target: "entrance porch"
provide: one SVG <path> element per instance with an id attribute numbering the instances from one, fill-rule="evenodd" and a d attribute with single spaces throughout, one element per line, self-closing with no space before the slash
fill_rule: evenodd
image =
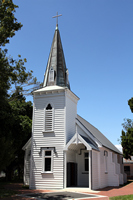
<path id="1" fill-rule="evenodd" d="M 92 177 L 92 148 L 96 150 L 98 150 L 98 147 L 88 138 L 84 136 L 77 134 L 76 133 L 70 141 L 69 141 L 64 149 L 64 164 L 65 168 L 64 173 L 64 188 L 69 187 L 86 187 L 90 189 L 93 187 L 91 187 Z"/>

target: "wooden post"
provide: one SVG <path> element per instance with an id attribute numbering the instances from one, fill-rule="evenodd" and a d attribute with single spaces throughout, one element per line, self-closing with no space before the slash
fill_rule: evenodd
<path id="1" fill-rule="evenodd" d="M 89 189 L 92 189 L 92 150 L 90 150 L 89 153 Z"/>
<path id="2" fill-rule="evenodd" d="M 66 188 L 67 184 L 67 151 L 64 151 L 64 188 Z"/>

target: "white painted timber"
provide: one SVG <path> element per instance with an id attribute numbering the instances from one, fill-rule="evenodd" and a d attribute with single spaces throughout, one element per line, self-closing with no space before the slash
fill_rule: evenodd
<path id="1" fill-rule="evenodd" d="M 85 168 L 84 153 L 86 152 L 90 152 L 86 150 L 84 150 L 82 149 L 85 149 L 85 146 L 83 145 L 81 146 L 79 146 L 79 150 L 77 154 L 77 158 L 78 170 L 78 178 L 77 176 L 78 182 L 78 186 L 81 187 L 89 187 L 89 172 L 85 172 Z M 81 148 L 82 150 L 80 150 Z"/>
<path id="2" fill-rule="evenodd" d="M 108 177 L 109 175 L 108 182 L 108 186 L 119 186 L 119 176 L 116 172 L 116 166 L 114 156 L 115 158 L 115 153 L 114 153 L 110 151 L 108 153 Z"/>
<path id="3" fill-rule="evenodd" d="M 100 153 L 96 151 L 93 151 L 92 149 L 92 189 L 94 190 L 99 188 L 99 169 L 98 171 L 99 167 L 98 162 L 98 157 Z"/>
<path id="4" fill-rule="evenodd" d="M 66 92 L 62 91 L 60 93 L 56 92 L 57 93 L 43 94 L 36 93 L 34 97 L 34 115 L 33 120 L 34 118 L 33 124 L 32 145 L 31 171 L 30 182 L 30 188 L 44 189 L 47 188 L 63 188 L 63 175 L 64 171 L 63 160 L 64 136 L 65 130 L 64 131 L 65 111 L 65 93 Z M 42 148 L 46 148 L 48 147 L 52 147 L 56 150 L 54 151 L 53 149 L 53 173 L 43 173 L 42 170 L 42 160 L 43 162 L 42 153 Z M 44 111 L 48 103 L 50 103 L 54 109 L 54 114 L 53 118 L 54 118 L 53 132 L 48 132 L 44 131 L 45 113 Z"/>
<path id="5" fill-rule="evenodd" d="M 77 115 L 77 102 L 78 100 L 73 93 L 67 90 L 66 93 L 66 143 L 72 138 L 76 131 L 75 119 Z"/>
<path id="6" fill-rule="evenodd" d="M 30 143 L 26 149 L 25 149 L 24 164 L 24 185 L 29 185 L 30 170 L 30 164 L 31 150 L 31 145 Z"/>

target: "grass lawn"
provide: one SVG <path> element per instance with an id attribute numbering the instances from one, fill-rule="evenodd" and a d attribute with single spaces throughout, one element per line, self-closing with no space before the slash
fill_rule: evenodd
<path id="1" fill-rule="evenodd" d="M 110 200 L 133 200 L 133 195 L 124 195 L 126 196 L 122 196 L 110 197 Z"/>

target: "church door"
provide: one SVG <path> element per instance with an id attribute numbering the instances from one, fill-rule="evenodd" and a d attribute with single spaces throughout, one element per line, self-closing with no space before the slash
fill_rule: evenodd
<path id="1" fill-rule="evenodd" d="M 70 163 L 67 163 L 67 187 L 73 187 L 77 186 L 77 163 L 72 162 L 68 162 Z"/>

